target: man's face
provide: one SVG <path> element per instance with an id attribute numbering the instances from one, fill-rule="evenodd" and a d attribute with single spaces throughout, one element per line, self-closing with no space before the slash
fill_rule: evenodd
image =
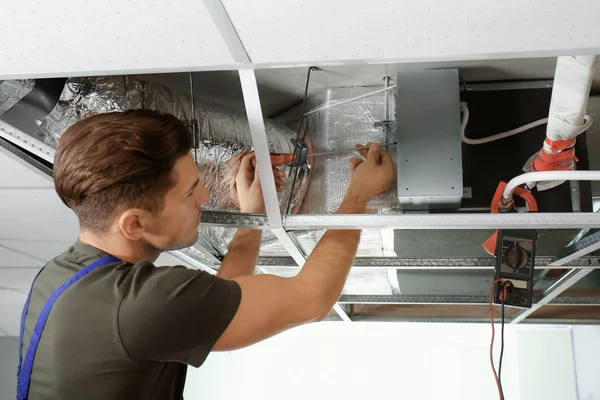
<path id="1" fill-rule="evenodd" d="M 176 182 L 174 186 L 165 196 L 163 210 L 157 215 L 150 218 L 145 230 L 145 238 L 151 246 L 162 251 L 179 249 L 193 245 L 198 240 L 198 228 L 200 221 L 201 211 L 200 207 L 210 199 L 210 194 L 200 181 L 198 168 L 190 154 L 180 158 L 175 164 L 173 171 L 173 176 Z"/>

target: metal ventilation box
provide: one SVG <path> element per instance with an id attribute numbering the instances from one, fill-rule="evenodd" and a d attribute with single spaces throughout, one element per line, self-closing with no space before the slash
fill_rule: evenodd
<path id="1" fill-rule="evenodd" d="M 398 72 L 396 82 L 396 120 L 397 160 L 398 198 L 406 210 L 423 210 L 460 207 L 463 192 L 459 92 L 459 75 L 457 69 Z"/>

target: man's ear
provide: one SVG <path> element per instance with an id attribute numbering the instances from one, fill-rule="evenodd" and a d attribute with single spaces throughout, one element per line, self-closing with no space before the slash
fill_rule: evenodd
<path id="1" fill-rule="evenodd" d="M 144 225 L 143 223 L 144 211 L 139 209 L 128 209 L 120 215 L 118 221 L 118 225 L 121 232 L 124 236 L 131 240 L 140 240 L 144 232 Z"/>

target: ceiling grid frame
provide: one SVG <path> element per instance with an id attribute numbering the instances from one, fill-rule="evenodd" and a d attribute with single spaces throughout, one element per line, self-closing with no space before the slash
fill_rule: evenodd
<path id="1" fill-rule="evenodd" d="M 427 228 L 432 229 L 523 228 L 534 226 L 538 228 L 580 228 L 600 226 L 600 213 L 572 213 L 490 214 L 470 214 L 382 215 L 281 215 L 273 177 L 270 173 L 271 164 L 255 72 L 245 66 L 239 72 L 246 112 L 259 165 L 270 165 L 269 171 L 259 170 L 266 209 L 268 227 L 280 241 L 297 264 L 302 267 L 306 258 L 304 251 L 292 237 L 294 229 L 310 230 L 335 228 L 340 229 L 420 229 Z M 239 56 L 239 45 L 244 49 L 245 54 L 249 57 L 246 49 L 243 45 L 239 32 L 221 0 L 205 0 L 205 3 L 217 3 L 218 11 L 210 14 L 229 47 L 233 57 Z M 572 269 L 563 283 L 556 288 L 557 284 L 544 293 L 544 297 L 530 310 L 524 312 L 514 319 L 512 323 L 517 323 L 548 302 L 589 273 L 593 269 Z M 351 320 L 340 304 L 336 303 L 334 309 L 343 320 Z M 240 216 L 245 220 L 257 225 L 261 230 L 265 226 L 254 216 Z M 579 252 L 583 255 L 593 251 L 593 245 L 588 249 Z M 572 255 L 564 263 L 579 258 Z M 220 212 L 212 215 L 218 220 Z M 594 52 L 600 52 L 600 48 L 594 48 Z"/>

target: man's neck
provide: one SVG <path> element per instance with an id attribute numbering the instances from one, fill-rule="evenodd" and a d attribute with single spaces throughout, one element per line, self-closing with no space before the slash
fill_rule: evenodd
<path id="1" fill-rule="evenodd" d="M 92 246 L 124 261 L 132 263 L 136 263 L 140 261 L 146 261 L 155 262 L 160 254 L 159 250 L 152 248 L 141 241 L 133 241 L 121 236 L 109 232 L 105 234 L 100 235 L 87 231 L 81 231 L 79 237 L 81 242 Z"/>

